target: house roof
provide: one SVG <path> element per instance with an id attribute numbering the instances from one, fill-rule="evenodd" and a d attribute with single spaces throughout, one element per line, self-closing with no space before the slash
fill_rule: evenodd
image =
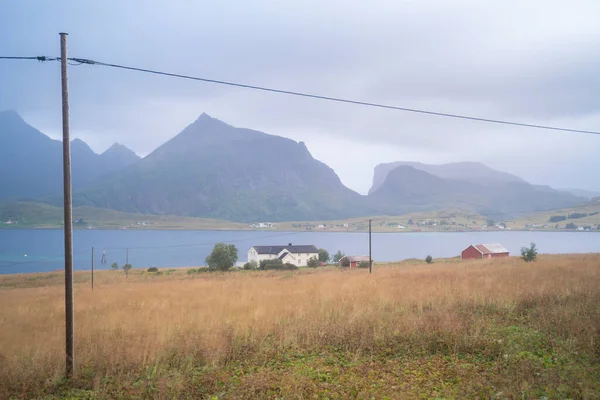
<path id="1" fill-rule="evenodd" d="M 318 249 L 313 245 L 296 245 L 288 244 L 287 246 L 283 245 L 271 246 L 252 246 L 258 254 L 268 254 L 277 255 L 281 253 L 281 251 L 286 250 L 292 254 L 305 253 L 318 253 Z"/>
<path id="2" fill-rule="evenodd" d="M 500 244 L 481 244 L 477 245 L 473 245 L 473 247 L 483 254 L 490 254 L 505 253 L 509 253 L 509 250 L 508 250 Z"/>
<path id="3" fill-rule="evenodd" d="M 351 262 L 358 262 L 365 261 L 369 261 L 369 257 L 367 256 L 344 256 L 346 257 L 342 257 L 342 259 L 347 259 Z"/>

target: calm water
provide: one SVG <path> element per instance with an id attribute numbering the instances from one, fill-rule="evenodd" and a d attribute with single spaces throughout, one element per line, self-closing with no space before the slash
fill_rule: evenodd
<path id="1" fill-rule="evenodd" d="M 368 235 L 364 233 L 264 232 L 250 231 L 192 231 L 78 230 L 74 232 L 75 269 L 80 270 L 90 269 L 91 259 L 91 248 L 95 246 L 95 268 L 108 270 L 113 262 L 124 264 L 126 259 L 126 248 L 129 248 L 129 261 L 134 268 L 195 266 L 202 265 L 214 243 L 222 241 L 235 244 L 238 248 L 240 261 L 246 261 L 248 249 L 253 245 L 300 244 L 313 244 L 326 249 L 332 254 L 338 250 L 350 255 L 368 254 Z M 500 242 L 514 254 L 518 253 L 520 248 L 532 242 L 536 243 L 541 253 L 573 253 L 600 252 L 600 234 L 587 232 L 462 232 L 458 233 L 375 233 L 372 238 L 373 259 L 377 261 L 392 261 L 410 258 L 423 258 L 430 254 L 433 258 L 457 256 L 469 244 Z M 63 230 L 0 230 L 0 274 L 51 271 L 64 268 L 63 253 Z M 106 255 L 106 264 L 101 263 L 103 251 Z"/>

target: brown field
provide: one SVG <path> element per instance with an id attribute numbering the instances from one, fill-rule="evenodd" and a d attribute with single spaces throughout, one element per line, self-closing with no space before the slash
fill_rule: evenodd
<path id="1" fill-rule="evenodd" d="M 97 274 L 95 290 L 91 292 L 88 273 L 75 274 L 76 379 L 64 381 L 64 296 L 60 274 L 0 275 L 0 398 L 453 398 L 600 398 L 600 254 L 544 256 L 528 265 L 516 258 L 489 261 L 387 266 L 376 266 L 372 275 L 364 270 L 317 269 L 292 272 L 245 272 L 187 274 L 184 269 L 156 275 L 134 270 L 126 281 L 122 272 L 104 271 Z"/>

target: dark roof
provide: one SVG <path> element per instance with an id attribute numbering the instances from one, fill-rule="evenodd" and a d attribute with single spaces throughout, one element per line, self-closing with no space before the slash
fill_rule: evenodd
<path id="1" fill-rule="evenodd" d="M 298 253 L 318 253 L 318 249 L 313 245 L 280 245 L 278 246 L 252 246 L 258 254 L 271 254 L 276 255 L 280 253 L 284 249 L 288 251 L 293 254 Z"/>

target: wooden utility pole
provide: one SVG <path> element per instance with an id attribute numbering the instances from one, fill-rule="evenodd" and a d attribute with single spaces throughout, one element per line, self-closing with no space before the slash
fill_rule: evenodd
<path id="1" fill-rule="evenodd" d="M 67 72 L 68 67 L 67 50 L 67 33 L 60 33 L 61 61 L 62 105 L 63 141 L 63 178 L 64 200 L 64 236 L 65 258 L 65 305 L 66 327 L 66 377 L 71 378 L 74 372 L 74 320 L 73 287 L 73 259 L 72 236 L 72 204 L 71 171 L 70 142 L 69 121 L 68 83 Z"/>
<path id="2" fill-rule="evenodd" d="M 93 292 L 94 286 L 94 247 L 92 247 L 92 251 L 91 266 L 91 286 Z"/>
<path id="3" fill-rule="evenodd" d="M 369 219 L 369 264 L 369 272 L 371 275 L 372 271 L 372 261 L 371 242 L 371 219 Z"/>

